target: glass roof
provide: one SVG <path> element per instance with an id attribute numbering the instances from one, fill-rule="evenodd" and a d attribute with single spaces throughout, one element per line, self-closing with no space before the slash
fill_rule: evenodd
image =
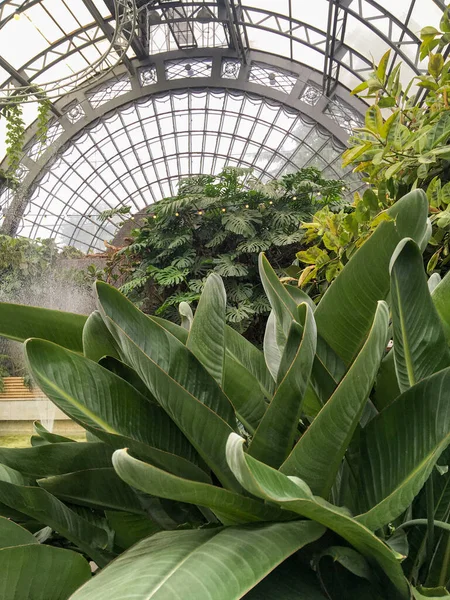
<path id="1" fill-rule="evenodd" d="M 52 111 L 60 116 L 65 95 L 86 86 L 94 87 L 97 80 L 120 62 L 132 74 L 162 55 L 167 66 L 172 53 L 183 51 L 186 64 L 174 59 L 173 73 L 166 68 L 166 85 L 179 78 L 205 77 L 205 69 L 213 69 L 203 61 L 200 71 L 195 71 L 200 49 L 228 49 L 247 73 L 247 81 L 277 87 L 284 93 L 294 94 L 297 75 L 279 70 L 275 81 L 269 67 L 278 68 L 281 59 L 316 71 L 324 95 L 332 97 L 341 86 L 335 106 L 340 103 L 344 112 L 347 92 L 366 77 L 372 66 L 388 48 L 392 48 L 390 69 L 401 59 L 405 81 L 423 70 L 418 54 L 420 29 L 426 25 L 438 25 L 445 3 L 441 0 L 295 0 L 115 0 L 0 0 L 0 101 L 14 90 L 43 91 L 54 101 Z M 213 109 L 221 94 L 204 91 L 203 100 L 213 103 L 192 114 L 199 122 L 189 124 L 186 103 L 198 101 L 198 93 L 166 94 L 167 112 L 163 118 L 156 98 L 117 111 L 70 143 L 54 163 L 34 191 L 19 232 L 32 237 L 54 235 L 65 241 L 98 248 L 115 228 L 111 223 L 101 227 L 90 212 L 131 201 L 137 209 L 171 192 L 179 176 L 210 169 L 217 171 L 223 163 L 253 165 L 265 177 L 298 163 L 292 158 L 296 152 L 313 161 L 327 169 L 337 144 L 336 139 L 317 148 L 305 136 L 286 135 L 287 125 L 278 130 L 275 117 L 250 127 L 251 120 L 231 109 L 233 93 L 222 93 L 221 107 Z M 31 94 L 23 112 L 27 125 L 36 119 L 36 98 Z M 220 132 L 213 150 L 214 133 L 201 130 L 200 119 L 205 127 L 213 115 Z M 346 133 L 354 122 L 330 115 Z M 0 118 L 0 157 L 4 154 L 5 122 Z M 264 66 L 249 60 L 249 52 L 263 52 Z M 249 129 L 251 152 L 243 151 L 245 126 Z M 90 95 L 90 104 L 95 110 L 103 104 L 101 88 L 95 104 Z M 289 117 L 306 126 L 305 116 L 294 114 Z M 78 177 L 91 183 L 82 187 L 73 183 Z M 237 118 L 242 130 L 228 131 Z M 250 97 L 242 93 L 239 102 L 250 105 Z M 276 153 L 270 160 L 260 158 L 268 151 Z M 179 125 L 183 134 L 179 140 L 173 136 Z M 260 97 L 260 106 L 269 104 Z M 264 137 L 274 122 L 270 136 Z M 257 153 L 258 143 L 265 147 Z M 338 177 L 339 168 L 332 166 Z"/>
<path id="2" fill-rule="evenodd" d="M 339 159 L 344 147 L 312 120 L 281 105 L 257 96 L 231 91 L 191 90 L 160 94 L 123 107 L 111 113 L 71 142 L 57 155 L 32 194 L 19 228 L 18 234 L 30 237 L 54 237 L 62 244 L 75 245 L 83 250 L 104 249 L 103 241 L 113 238 L 120 216 L 100 226 L 97 216 L 104 210 L 124 205 L 132 206 L 132 212 L 138 212 L 160 198 L 175 194 L 179 178 L 201 173 L 217 173 L 226 165 L 250 167 L 264 180 L 306 166 L 316 166 L 332 179 L 344 177 L 350 189 L 361 187 L 361 181 L 349 171 L 342 172 Z"/>

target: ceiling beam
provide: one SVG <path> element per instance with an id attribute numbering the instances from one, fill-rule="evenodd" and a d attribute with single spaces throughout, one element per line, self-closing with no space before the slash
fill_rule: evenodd
<path id="1" fill-rule="evenodd" d="M 246 52 L 248 46 L 245 42 L 244 38 L 239 27 L 239 22 L 242 21 L 238 14 L 241 9 L 240 5 L 236 6 L 234 0 L 217 0 L 218 6 L 225 10 L 225 15 L 226 19 L 224 24 L 228 27 L 228 31 L 230 36 L 232 48 L 236 51 L 238 55 L 245 65 L 247 63 Z"/>
<path id="2" fill-rule="evenodd" d="M 149 58 L 148 50 L 147 50 L 145 45 L 139 35 L 134 35 L 132 41 L 131 46 L 136 55 L 139 60 L 143 60 Z M 113 0 L 103 0 L 106 6 L 114 18 L 114 12 L 115 12 Z M 99 13 L 102 20 L 107 24 L 109 23 L 103 19 Z M 97 24 L 99 21 L 95 16 Z M 94 8 L 99 12 L 94 5 Z M 94 13 L 92 13 L 94 17 Z"/>
<path id="3" fill-rule="evenodd" d="M 93 1 L 94 0 L 82 0 L 84 4 L 89 11 L 92 15 L 95 21 L 99 27 L 103 32 L 110 43 L 112 43 L 114 38 L 114 29 L 103 17 Z M 134 68 L 130 59 L 124 54 L 121 59 L 131 76 L 135 76 L 135 72 Z"/>
<path id="4" fill-rule="evenodd" d="M 33 84 L 0 55 L 0 65 L 15 81 L 19 86 L 27 88 L 31 93 L 35 95 L 37 100 L 45 98 L 45 94 L 39 88 L 39 87 Z M 53 103 L 50 103 L 50 109 L 53 114 L 58 117 L 61 117 L 61 113 L 56 107 Z M 2 104 L 5 105 L 4 101 Z"/>

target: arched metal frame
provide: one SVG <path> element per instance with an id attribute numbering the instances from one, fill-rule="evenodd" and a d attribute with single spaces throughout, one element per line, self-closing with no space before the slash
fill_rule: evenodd
<path id="1" fill-rule="evenodd" d="M 6 215 L 2 231 L 11 234 L 17 233 L 34 237 L 59 236 L 62 242 L 78 245 L 85 250 L 102 247 L 103 241 L 114 234 L 117 222 L 100 225 L 96 218 L 99 211 L 134 202 L 132 195 L 122 185 L 120 196 L 106 198 L 113 187 L 121 185 L 110 172 L 109 184 L 102 188 L 100 179 L 96 184 L 96 197 L 82 204 L 83 210 L 71 208 L 70 202 L 75 202 L 78 193 L 66 187 L 58 192 L 69 199 L 62 203 L 55 190 L 48 190 L 47 179 L 53 177 L 56 189 L 64 185 L 65 174 L 59 172 L 57 162 L 71 149 L 75 152 L 81 138 L 108 121 L 108 115 L 119 114 L 130 106 L 138 106 L 148 99 L 157 99 L 170 92 L 173 96 L 189 90 L 208 90 L 208 94 L 221 93 L 252 98 L 258 103 L 275 106 L 273 119 L 266 122 L 256 113 L 246 120 L 253 119 L 252 130 L 258 125 L 258 131 L 248 135 L 253 149 L 248 157 L 244 145 L 238 160 L 231 155 L 227 157 L 219 147 L 206 149 L 201 138 L 209 130 L 192 127 L 182 131 L 172 128 L 180 136 L 188 134 L 197 146 L 176 153 L 180 162 L 187 156 L 212 156 L 212 161 L 202 159 L 197 168 L 181 168 L 161 176 L 153 171 L 152 179 L 142 183 L 143 191 L 136 186 L 135 192 L 140 198 L 134 205 L 137 211 L 164 195 L 174 193 L 178 177 L 209 170 L 215 171 L 225 164 L 252 166 L 260 177 L 272 177 L 306 164 L 317 165 L 333 178 L 346 177 L 351 190 L 361 186 L 358 178 L 349 172 L 345 174 L 340 170 L 339 159 L 352 125 L 358 124 L 360 117 L 357 100 L 351 99 L 353 105 L 327 99 L 321 93 L 320 74 L 280 58 L 271 65 L 266 65 L 267 56 L 262 53 L 250 53 L 247 66 L 238 60 L 233 51 L 220 49 L 208 50 L 198 49 L 190 52 L 187 60 L 184 52 L 178 51 L 158 56 L 152 63 L 135 62 L 135 77 L 130 77 L 125 67 L 116 70 L 115 78 L 91 89 L 81 90 L 66 97 L 62 117 L 50 128 L 46 145 L 41 145 L 32 135 L 21 164 L 23 180 L 20 190 L 14 197 L 6 189 L 0 197 Z M 305 131 L 297 136 L 284 130 L 281 140 L 274 145 L 259 137 L 262 131 L 277 131 L 276 116 L 281 110 L 290 115 L 289 125 L 307 123 Z M 213 136 L 245 141 L 238 127 L 231 135 L 226 131 L 225 121 L 234 117 L 224 106 L 222 117 Z M 122 143 L 114 155 L 101 157 L 101 139 L 97 139 L 89 148 L 95 147 L 103 168 L 134 145 Z M 153 160 L 169 164 L 174 153 L 173 147 Z M 179 106 L 172 106 L 169 101 L 166 112 L 173 120 L 181 113 Z M 316 147 L 309 148 L 308 133 L 314 128 L 320 139 L 315 140 Z M 266 158 L 260 164 L 254 142 L 257 138 Z M 139 170 L 153 169 L 149 161 L 140 161 Z M 68 170 L 83 173 L 83 169 L 74 164 Z M 123 123 L 121 131 L 131 130 L 132 124 Z M 271 153 L 278 157 L 279 162 L 271 162 Z M 291 160 L 301 149 L 303 156 Z M 190 66 L 191 76 L 187 76 L 186 66 Z M 282 146 L 285 138 L 289 151 Z M 276 83 L 269 77 L 276 73 Z M 86 195 L 91 198 L 92 191 L 86 190 Z"/>
<path id="2" fill-rule="evenodd" d="M 419 4 L 418 0 L 400 0 L 388 10 L 388 0 L 315 0 L 325 12 L 319 25 L 303 14 L 298 0 L 280 0 L 277 13 L 272 7 L 273 3 L 263 0 L 176 1 L 168 3 L 161 0 L 139 1 L 139 27 L 130 51 L 120 67 L 114 70 L 112 79 L 76 90 L 53 104 L 52 109 L 57 118 L 50 128 L 45 145 L 33 140 L 35 126 L 29 129 L 27 151 L 22 161 L 22 184 L 14 199 L 8 189 L 0 193 L 0 204 L 6 214 L 1 231 L 13 234 L 27 231 L 23 217 L 29 203 L 55 159 L 83 129 L 88 129 L 125 104 L 138 103 L 145 97 L 178 90 L 207 89 L 258 95 L 311 119 L 332 136 L 334 145 L 341 143 L 343 148 L 353 127 L 361 123 L 364 104 L 350 95 L 348 89 L 366 77 L 372 66 L 365 44 L 376 43 L 371 49 L 379 54 L 391 48 L 390 70 L 399 59 L 404 63 L 405 79 L 422 71 L 418 52 L 420 41 L 412 29 Z M 0 64 L 7 76 L 0 87 L 24 84 L 37 85 L 66 58 L 102 44 L 110 38 L 112 16 L 99 13 L 97 0 L 81 0 L 94 18 L 53 43 L 18 69 L 11 65 Z M 445 8 L 442 0 L 427 0 L 427 8 L 436 10 L 435 17 Z M 6 9 L 15 2 L 7 0 L 0 7 L 0 28 L 5 18 L 11 18 Z M 97 224 L 97 232 L 92 231 L 93 247 L 98 246 L 99 235 L 108 233 Z M 256 49 L 267 38 L 263 48 L 277 50 L 282 56 Z M 38 0 L 26 0 L 23 6 L 39 5 Z M 104 0 L 105 5 L 112 11 L 112 0 Z M 354 35 L 355 27 L 359 28 L 359 39 Z M 76 235 L 70 234 L 69 241 L 76 241 Z M 263 169 L 260 174 L 274 175 Z M 51 232 L 60 230 L 57 223 Z"/>

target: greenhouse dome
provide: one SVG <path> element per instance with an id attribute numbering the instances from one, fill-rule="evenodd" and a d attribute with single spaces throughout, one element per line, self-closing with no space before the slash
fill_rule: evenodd
<path id="1" fill-rule="evenodd" d="M 450 600 L 450 0 L 168 0 L 0 0 L 0 600 Z"/>
<path id="2" fill-rule="evenodd" d="M 363 124 L 365 104 L 349 92 L 368 76 L 375 62 L 390 48 L 390 72 L 401 61 L 404 82 L 425 71 L 419 55 L 421 23 L 438 23 L 445 4 L 439 0 L 398 0 L 394 2 L 366 0 L 317 0 L 312 7 L 301 0 L 253 0 L 180 1 L 102 0 L 3 0 L 0 4 L 0 102 L 12 94 L 26 94 L 24 116 L 28 129 L 18 173 L 21 183 L 19 191 L 4 186 L 0 193 L 4 233 L 35 238 L 54 238 L 62 245 L 74 245 L 85 251 L 103 248 L 103 241 L 113 239 L 117 228 L 114 219 L 102 224 L 96 219 L 100 212 L 130 204 L 134 213 L 175 192 L 178 179 L 204 172 L 217 172 L 225 165 L 251 167 L 263 181 L 305 166 L 315 166 L 332 178 L 344 178 L 350 192 L 361 188 L 361 179 L 348 167 L 342 171 L 340 157 L 353 127 Z M 36 138 L 36 99 L 42 94 L 51 101 L 51 119 L 44 144 Z M 5 136 L 4 123 L 0 119 L 1 135 Z"/>

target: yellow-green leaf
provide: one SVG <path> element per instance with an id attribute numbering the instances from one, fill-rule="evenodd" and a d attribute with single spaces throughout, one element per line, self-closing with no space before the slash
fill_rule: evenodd
<path id="1" fill-rule="evenodd" d="M 370 106 L 367 111 L 365 117 L 365 123 L 366 127 L 372 131 L 381 135 L 382 133 L 384 123 L 380 108 L 376 105 Z"/>

